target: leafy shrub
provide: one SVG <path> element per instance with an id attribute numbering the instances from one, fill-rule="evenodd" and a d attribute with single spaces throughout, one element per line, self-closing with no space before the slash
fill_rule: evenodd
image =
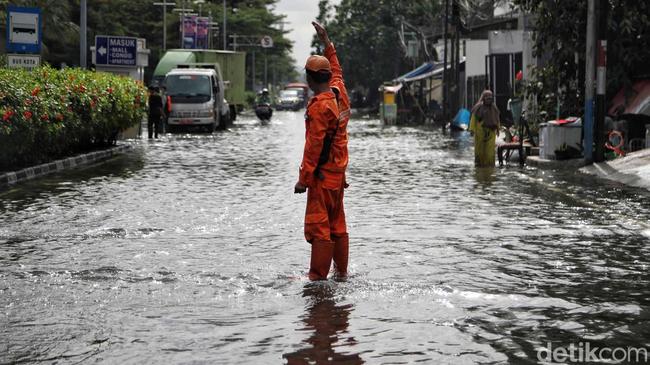
<path id="1" fill-rule="evenodd" d="M 142 84 L 126 77 L 77 69 L 58 70 L 45 66 L 30 72 L 18 69 L 0 68 L 0 170 L 10 170 L 49 161 L 57 158 L 114 144 L 119 132 L 140 122 L 146 107 L 146 91 Z"/>

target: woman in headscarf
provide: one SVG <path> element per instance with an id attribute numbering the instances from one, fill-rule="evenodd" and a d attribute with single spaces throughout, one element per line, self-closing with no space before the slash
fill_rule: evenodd
<path id="1" fill-rule="evenodd" d="M 494 102 L 493 93 L 489 90 L 484 90 L 479 100 L 472 109 L 469 130 L 474 134 L 475 164 L 478 167 L 493 167 L 495 164 L 495 152 L 496 138 L 499 134 L 500 122 L 499 111 Z"/>

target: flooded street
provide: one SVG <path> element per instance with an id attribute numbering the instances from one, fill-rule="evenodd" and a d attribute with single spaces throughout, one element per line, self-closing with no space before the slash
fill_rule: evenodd
<path id="1" fill-rule="evenodd" d="M 350 280 L 310 284 L 303 278 L 309 265 L 309 246 L 302 237 L 305 195 L 293 195 L 304 139 L 302 112 L 276 112 L 271 123 L 263 126 L 251 116 L 241 116 L 229 130 L 212 134 L 176 134 L 153 141 L 136 141 L 132 152 L 104 164 L 32 181 L 0 194 L 0 363 L 123 363 L 274 364 L 278 363 L 393 364 L 531 364 L 539 362 L 537 348 L 590 341 L 593 346 L 650 347 L 650 197 L 647 191 L 631 189 L 578 174 L 515 168 L 475 170 L 470 135 L 444 135 L 434 128 L 385 126 L 375 119 L 353 119 L 350 123 L 350 162 L 345 203 L 350 235 Z"/>

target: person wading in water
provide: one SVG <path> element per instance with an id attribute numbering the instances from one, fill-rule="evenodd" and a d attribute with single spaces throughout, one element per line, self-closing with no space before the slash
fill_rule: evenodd
<path id="1" fill-rule="evenodd" d="M 479 100 L 472 109 L 469 130 L 474 136 L 475 165 L 478 167 L 494 167 L 495 163 L 495 152 L 496 138 L 499 134 L 500 122 L 500 114 L 498 109 L 494 103 L 493 93 L 489 90 L 484 90 Z"/>
<path id="2" fill-rule="evenodd" d="M 298 182 L 294 186 L 294 193 L 303 193 L 307 190 L 307 199 L 304 229 L 305 238 L 311 245 L 311 256 L 309 274 L 309 280 L 326 280 L 333 259 L 337 276 L 344 279 L 347 275 L 349 244 L 343 201 L 344 190 L 347 186 L 345 173 L 348 163 L 348 138 L 347 127 L 350 115 L 350 102 L 343 78 L 342 69 L 338 60 L 334 46 L 330 40 L 326 31 L 319 23 L 312 22 L 320 40 L 325 47 L 324 56 L 313 55 L 308 58 L 305 67 L 308 85 L 315 95 L 308 103 L 306 114 L 306 138 Z"/>

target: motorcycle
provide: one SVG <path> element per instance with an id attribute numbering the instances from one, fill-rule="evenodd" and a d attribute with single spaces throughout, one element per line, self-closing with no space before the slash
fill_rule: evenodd
<path id="1" fill-rule="evenodd" d="M 262 103 L 264 104 L 259 104 L 255 106 L 255 113 L 258 118 L 262 121 L 269 121 L 271 118 L 273 113 L 273 109 L 272 109 L 270 104 L 266 103 Z"/>

